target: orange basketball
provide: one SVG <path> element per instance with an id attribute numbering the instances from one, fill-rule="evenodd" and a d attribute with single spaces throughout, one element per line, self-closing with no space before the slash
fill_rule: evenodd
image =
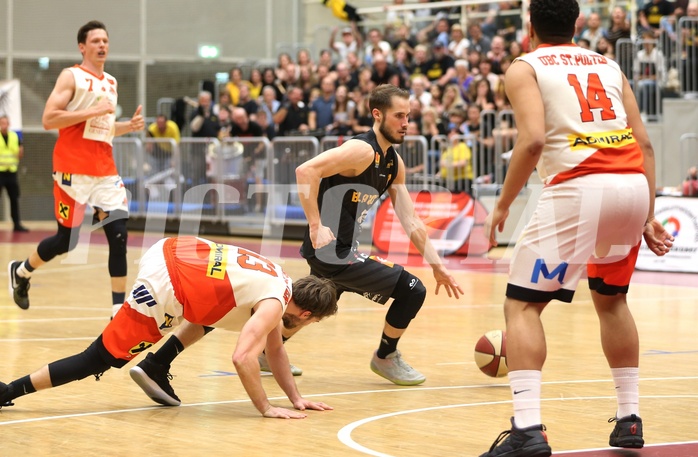
<path id="1" fill-rule="evenodd" d="M 502 377 L 508 374 L 508 369 L 506 359 L 506 343 L 505 332 L 501 330 L 491 330 L 484 334 L 477 342 L 475 346 L 474 356 L 476 364 L 482 372 L 491 377 Z"/>

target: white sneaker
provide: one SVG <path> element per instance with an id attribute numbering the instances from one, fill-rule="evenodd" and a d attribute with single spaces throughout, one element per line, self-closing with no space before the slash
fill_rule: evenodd
<path id="1" fill-rule="evenodd" d="M 263 353 L 258 357 L 258 361 L 260 366 L 260 372 L 271 373 L 271 369 L 266 358 L 266 354 Z M 290 369 L 293 376 L 298 376 L 302 375 L 303 370 L 291 364 L 290 365 Z"/>
<path id="2" fill-rule="evenodd" d="M 397 385 L 409 386 L 413 385 L 417 385 L 425 382 L 426 377 L 402 360 L 400 352 L 397 350 L 390 354 L 384 359 L 380 359 L 377 355 L 377 350 L 373 355 L 370 365 L 372 371 Z"/>

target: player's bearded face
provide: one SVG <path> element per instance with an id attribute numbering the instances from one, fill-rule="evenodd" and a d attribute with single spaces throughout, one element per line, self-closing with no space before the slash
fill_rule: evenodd
<path id="1" fill-rule="evenodd" d="M 404 136 L 399 134 L 399 129 L 390 126 L 387 122 L 387 117 L 384 115 L 379 126 L 379 131 L 390 143 L 395 144 L 402 144 L 404 140 Z"/>
<path id="2" fill-rule="evenodd" d="M 301 318 L 287 312 L 283 314 L 282 318 L 283 326 L 287 329 L 292 329 L 298 327 L 302 322 Z"/>

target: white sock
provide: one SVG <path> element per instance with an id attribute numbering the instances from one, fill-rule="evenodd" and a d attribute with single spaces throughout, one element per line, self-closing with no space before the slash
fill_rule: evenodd
<path id="1" fill-rule="evenodd" d="M 26 261 L 23 261 L 17 269 L 16 272 L 17 276 L 24 278 L 30 278 L 32 274 L 26 267 L 25 265 Z"/>
<path id="2" fill-rule="evenodd" d="M 117 304 L 113 304 L 112 309 L 112 318 L 116 315 L 119 310 L 121 309 L 122 305 L 121 303 Z"/>
<path id="3" fill-rule="evenodd" d="M 612 368 L 611 371 L 615 386 L 618 406 L 616 417 L 620 419 L 632 414 L 639 416 L 639 367 L 625 367 L 623 368 Z"/>
<path id="4" fill-rule="evenodd" d="M 541 413 L 540 402 L 542 373 L 538 370 L 517 370 L 508 373 L 513 400 L 515 424 L 517 428 L 526 428 L 535 425 L 541 424 Z"/>

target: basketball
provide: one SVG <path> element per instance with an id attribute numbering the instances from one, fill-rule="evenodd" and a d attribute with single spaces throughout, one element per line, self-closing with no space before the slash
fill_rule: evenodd
<path id="1" fill-rule="evenodd" d="M 474 353 L 475 362 L 479 369 L 485 374 L 491 377 L 502 377 L 508 374 L 508 369 L 506 359 L 506 343 L 505 332 L 501 330 L 491 330 L 484 334 L 476 343 Z"/>

